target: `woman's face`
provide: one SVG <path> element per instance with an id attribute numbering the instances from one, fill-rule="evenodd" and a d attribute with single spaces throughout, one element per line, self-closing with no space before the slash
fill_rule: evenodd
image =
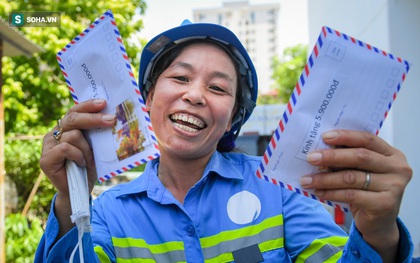
<path id="1" fill-rule="evenodd" d="M 213 44 L 201 43 L 195 43 L 186 47 L 180 54 L 160 76 L 148 96 L 146 104 L 150 109 L 151 121 L 159 143 L 161 154 L 173 154 L 182 158 L 198 158 L 211 155 L 215 150 L 219 140 L 225 132 L 230 130 L 236 96 L 237 82 L 236 70 L 231 59 L 225 51 Z"/>

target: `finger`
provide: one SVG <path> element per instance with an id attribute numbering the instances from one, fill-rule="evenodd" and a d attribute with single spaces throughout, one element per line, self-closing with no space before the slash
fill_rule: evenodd
<path id="1" fill-rule="evenodd" d="M 73 160 L 78 166 L 87 168 L 87 170 L 89 187 L 90 191 L 93 187 L 97 178 L 96 168 L 94 159 L 93 152 L 89 144 L 80 130 L 71 130 L 63 133 L 59 145 L 55 142 L 51 141 L 52 134 L 49 139 L 44 139 L 44 145 L 43 153 L 40 162 L 41 167 L 47 175 L 49 175 L 51 181 L 58 180 L 54 178 L 62 178 L 66 176 L 65 164 L 66 160 Z M 63 185 L 59 182 L 53 185 Z M 49 143 L 50 146 L 44 146 Z M 58 190 L 60 186 L 56 186 Z"/>
<path id="2" fill-rule="evenodd" d="M 90 146 L 83 134 L 80 130 L 70 130 L 72 131 L 63 132 L 60 139 L 60 143 L 57 143 L 53 136 L 52 132 L 48 133 L 44 138 L 43 152 L 42 155 L 50 155 L 51 161 L 52 163 L 57 162 L 64 166 L 65 159 L 73 160 L 80 166 L 94 166 L 93 154 Z M 82 153 L 82 155 L 69 153 L 67 152 L 70 145 Z M 51 151 L 56 154 L 50 154 Z M 62 152 L 55 153 L 57 151 L 63 151 Z"/>
<path id="3" fill-rule="evenodd" d="M 82 158 L 81 160 L 79 155 L 76 156 L 79 158 L 74 159 L 66 158 L 75 161 L 78 165 L 82 167 L 87 166 L 93 166 L 94 164 L 94 160 L 93 155 L 90 144 L 88 142 L 81 131 L 79 130 L 72 130 L 63 133 L 60 142 L 60 144 L 66 143 L 76 148 L 80 151 L 82 152 L 83 161 Z"/>
<path id="4" fill-rule="evenodd" d="M 44 136 L 43 141 L 43 151 L 47 151 L 54 147 L 63 142 L 66 142 L 76 146 L 76 147 L 81 148 L 87 149 L 87 147 L 90 147 L 81 130 L 73 130 L 63 131 L 60 136 L 59 140 L 57 140 L 54 134 L 54 130 L 52 130 Z"/>
<path id="5" fill-rule="evenodd" d="M 105 100 L 99 99 L 93 99 L 95 100 L 90 100 L 79 103 L 70 108 L 69 112 L 64 116 L 57 121 L 57 125 L 53 129 L 54 137 L 57 143 L 59 142 L 62 133 L 69 130 L 73 129 L 73 125 L 76 129 L 78 125 L 86 129 L 93 126 L 91 122 L 90 125 L 86 126 L 86 123 L 90 121 L 87 120 L 96 120 L 93 116 L 86 113 L 97 113 L 104 109 L 107 103 Z M 109 122 L 113 123 L 112 122 L 113 117 L 108 115 L 108 120 L 105 116 L 105 126 L 108 126 Z M 103 114 L 95 118 L 97 119 L 104 118 Z M 98 123 L 98 121 L 94 121 L 93 124 Z M 60 134 L 56 134 L 58 131 Z"/>
<path id="6" fill-rule="evenodd" d="M 388 156 L 394 154 L 397 150 L 391 146 L 381 138 L 375 135 L 365 131 L 347 130 L 334 130 L 325 133 L 322 135 L 323 141 L 327 144 L 331 146 L 344 146 L 354 148 L 365 148 L 378 153 Z"/>
<path id="7" fill-rule="evenodd" d="M 367 172 L 354 170 L 345 170 L 337 172 L 317 174 L 305 176 L 301 178 L 301 187 L 309 189 L 355 189 L 360 190 L 366 187 L 365 191 L 381 191 L 389 189 L 392 184 L 393 176 L 388 174 L 377 174 L 369 173 L 369 179 Z"/>
<path id="8" fill-rule="evenodd" d="M 363 207 L 363 209 L 373 211 L 379 211 L 388 213 L 384 211 L 394 211 L 398 206 L 400 198 L 396 198 L 392 192 L 378 192 L 366 191 L 355 189 L 340 189 L 338 190 L 315 190 L 315 195 L 320 199 L 324 200 L 328 200 L 336 202 L 345 203 L 358 207 Z"/>
<path id="9" fill-rule="evenodd" d="M 84 163 L 83 158 L 83 153 L 77 148 L 67 143 L 62 143 L 47 150 L 44 150 L 39 162 L 41 168 L 45 173 L 57 189 L 58 190 L 66 192 L 68 188 L 65 178 L 66 178 L 66 174 L 65 163 L 66 159 L 74 160 L 81 165 Z"/>
<path id="10" fill-rule="evenodd" d="M 307 156 L 307 161 L 313 165 L 323 167 L 346 168 L 357 170 L 371 171 L 378 173 L 384 173 L 394 171 L 397 165 L 403 165 L 405 162 L 397 156 L 393 156 L 389 157 L 364 148 L 341 148 L 333 149 L 329 148 L 327 149 L 319 150 L 309 153 Z"/>
<path id="11" fill-rule="evenodd" d="M 70 112 L 64 116 L 61 121 L 63 132 L 75 129 L 80 130 L 86 130 L 98 128 L 104 128 L 111 127 L 114 125 L 116 118 L 114 114 L 94 113 L 88 113 Z"/>
<path id="12" fill-rule="evenodd" d="M 80 112 L 93 113 L 98 112 L 105 108 L 107 104 L 107 101 L 103 99 L 94 99 L 90 100 L 84 101 L 74 105 L 74 106 L 70 108 L 69 112 Z"/>
<path id="13" fill-rule="evenodd" d="M 64 166 L 64 161 L 67 159 L 74 161 L 80 166 L 86 166 L 85 157 L 92 159 L 89 146 L 85 139 L 80 136 L 71 135 L 72 132 L 73 134 L 82 132 L 74 131 L 63 133 L 60 143 L 52 142 L 51 139 L 45 139 L 45 141 L 50 141 L 44 145 L 42 157 L 40 162 L 47 163 L 48 160 L 48 166 L 53 167 L 57 167 L 52 172 L 56 172 Z M 74 139 L 67 139 L 72 136 Z M 76 138 L 80 138 L 80 140 L 75 139 Z M 73 140 L 73 142 L 69 141 Z"/>
<path id="14" fill-rule="evenodd" d="M 89 129 L 105 127 L 110 127 L 114 124 L 116 119 L 115 114 L 107 114 L 100 112 L 104 109 L 106 105 L 106 100 L 96 99 L 94 100 L 89 100 L 78 104 L 72 107 L 66 115 L 61 118 L 61 125 L 63 132 L 68 131 L 74 129 Z M 59 130 L 58 124 L 55 128 L 55 130 Z"/>

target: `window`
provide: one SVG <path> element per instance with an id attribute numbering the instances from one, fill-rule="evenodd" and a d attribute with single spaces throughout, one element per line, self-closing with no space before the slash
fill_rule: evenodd
<path id="1" fill-rule="evenodd" d="M 255 12 L 251 12 L 250 15 L 250 19 L 252 24 L 255 24 L 256 20 L 255 22 Z"/>

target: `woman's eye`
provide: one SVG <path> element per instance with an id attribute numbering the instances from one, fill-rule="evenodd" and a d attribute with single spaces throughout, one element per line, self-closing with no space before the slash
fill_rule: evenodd
<path id="1" fill-rule="evenodd" d="M 210 89 L 215 90 L 213 91 L 224 92 L 224 89 L 221 88 L 217 86 L 210 86 Z"/>
<path id="2" fill-rule="evenodd" d="M 188 79 L 186 77 L 182 76 L 175 76 L 174 79 L 184 82 L 188 82 Z"/>

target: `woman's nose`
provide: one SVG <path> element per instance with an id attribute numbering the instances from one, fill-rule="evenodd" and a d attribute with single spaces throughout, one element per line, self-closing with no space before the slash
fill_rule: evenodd
<path id="1" fill-rule="evenodd" d="M 191 85 L 185 92 L 182 97 L 183 100 L 187 101 L 193 105 L 198 105 L 203 106 L 207 103 L 206 102 L 204 94 L 204 88 L 203 88 L 198 85 Z"/>

